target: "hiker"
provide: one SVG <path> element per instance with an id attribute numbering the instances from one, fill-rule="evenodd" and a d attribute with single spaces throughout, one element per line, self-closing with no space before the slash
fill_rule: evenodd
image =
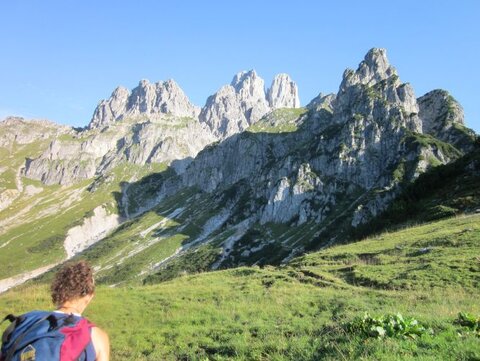
<path id="1" fill-rule="evenodd" d="M 20 360 L 25 361 L 55 360 L 64 361 L 76 360 L 87 361 L 108 361 L 110 350 L 108 335 L 102 330 L 91 323 L 81 315 L 93 298 L 95 289 L 92 267 L 85 261 L 66 264 L 56 275 L 51 286 L 51 297 L 56 310 L 52 312 L 42 311 L 33 311 L 18 317 L 11 315 L 5 317 L 13 323 L 5 330 L 2 339 L 2 347 L 0 353 L 0 361 Z"/>

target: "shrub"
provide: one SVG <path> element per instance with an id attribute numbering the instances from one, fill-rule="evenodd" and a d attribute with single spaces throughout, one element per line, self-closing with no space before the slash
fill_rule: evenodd
<path id="1" fill-rule="evenodd" d="M 466 327 L 471 331 L 478 337 L 480 337 L 480 317 L 476 317 L 473 315 L 468 313 L 460 312 L 456 321 L 456 323 L 464 327 Z"/>
<path id="2" fill-rule="evenodd" d="M 371 317 L 366 311 L 363 317 L 357 317 L 351 322 L 346 324 L 345 327 L 348 332 L 361 334 L 368 337 L 384 338 L 385 337 L 398 337 L 414 339 L 425 334 L 432 334 L 433 331 L 421 325 L 416 319 L 407 317 L 404 318 L 400 313 L 383 315 L 377 318 Z"/>

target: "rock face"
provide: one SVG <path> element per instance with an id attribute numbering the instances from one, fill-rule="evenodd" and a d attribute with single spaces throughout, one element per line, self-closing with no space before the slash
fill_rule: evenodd
<path id="1" fill-rule="evenodd" d="M 321 92 L 318 96 L 311 100 L 311 102 L 305 107 L 308 109 L 313 110 L 317 112 L 323 109 L 330 111 L 333 109 L 333 104 L 335 100 L 336 96 L 336 94 L 331 94 L 325 95 Z"/>
<path id="2" fill-rule="evenodd" d="M 201 122 L 206 124 L 215 136 L 222 139 L 242 131 L 258 121 L 262 117 L 271 110 L 282 107 L 300 107 L 297 86 L 286 74 L 281 74 L 276 76 L 268 93 L 265 93 L 264 80 L 259 77 L 253 69 L 252 71 L 238 73 L 233 79 L 230 85 L 223 86 L 218 92 L 208 98 L 206 104 L 202 109 L 199 118 Z"/>
<path id="3" fill-rule="evenodd" d="M 182 172 L 191 158 L 195 156 L 208 144 L 212 143 L 216 140 L 207 129 L 194 119 L 188 118 L 171 118 L 170 120 L 156 121 L 149 120 L 132 125 L 129 131 L 116 141 L 116 147 L 112 148 L 106 152 L 98 169 L 103 173 L 118 164 L 126 162 L 141 165 L 153 163 L 163 163 L 170 164 L 176 160 L 184 160 L 181 166 L 174 169 L 178 172 Z"/>
<path id="4" fill-rule="evenodd" d="M 264 81 L 253 71 L 238 73 L 233 79 L 230 85 L 223 86 L 218 92 L 208 98 L 206 104 L 202 109 L 199 119 L 208 126 L 214 135 L 220 138 L 224 138 L 231 135 L 242 131 L 261 118 L 269 110 L 265 95 Z"/>
<path id="5" fill-rule="evenodd" d="M 46 183 L 68 185 L 88 178 L 88 195 L 116 188 L 109 209 L 117 209 L 129 219 L 153 208 L 172 222 L 167 235 L 188 234 L 181 247 L 164 259 L 154 260 L 156 265 L 163 265 L 204 245 L 216 247 L 211 267 L 285 262 L 306 250 L 330 244 L 350 230 L 370 220 L 384 210 L 406 185 L 434 165 L 447 163 L 461 156 L 474 143 L 463 123 L 463 114 L 458 103 L 444 91 L 433 91 L 417 100 L 410 84 L 401 82 L 394 67 L 390 66 L 384 49 L 371 49 L 356 70 L 346 70 L 337 94 L 319 95 L 308 104 L 307 109 L 277 109 L 299 106 L 297 87 L 284 73 L 276 77 L 266 93 L 263 80 L 253 71 L 238 73 L 231 82 L 209 98 L 200 114 L 174 82 L 152 83 L 143 80 L 132 92 L 118 87 L 110 99 L 102 102 L 97 109 L 88 130 L 79 131 L 42 125 L 40 132 L 28 133 L 29 126 L 15 118 L 0 124 L 2 146 L 11 149 L 19 143 L 37 142 L 38 154 L 16 164 L 17 178 L 21 184 L 20 170 L 24 166 L 23 175 Z M 119 218 L 96 205 L 92 207 L 93 215 L 69 232 L 65 246 L 69 257 L 98 241 L 102 235 L 120 222 Z M 41 192 L 42 188 L 29 188 L 0 194 L 0 207 L 9 207 L 18 194 Z M 159 224 L 140 230 L 143 222 L 139 222 L 138 245 L 144 252 L 150 246 L 140 241 Z M 129 179 L 128 168 L 147 169 L 140 180 Z M 166 164 L 173 168 L 158 173 Z M 18 134 L 14 128 L 22 128 L 25 134 Z M 102 187 L 111 181 L 115 188 Z M 162 163 L 158 168 L 149 165 Z M 125 258 L 136 256 L 130 252 Z"/>
<path id="6" fill-rule="evenodd" d="M 267 97 L 268 103 L 270 108 L 274 109 L 281 108 L 296 108 L 300 107 L 300 102 L 298 94 L 298 89 L 296 83 L 291 80 L 288 74 L 278 74 L 274 79 L 270 88 L 267 93 Z"/>
<path id="7" fill-rule="evenodd" d="M 190 159 L 208 144 L 216 140 L 207 129 L 194 119 L 188 118 L 180 118 L 168 115 L 156 116 L 143 121 L 124 121 L 108 125 L 104 132 L 94 129 L 83 132 L 76 133 L 67 139 L 55 139 L 39 158 L 27 159 L 24 172 L 25 176 L 39 180 L 48 185 L 55 184 L 70 185 L 78 181 L 105 174 L 116 166 L 126 162 L 141 165 L 156 163 L 170 164 L 174 160 L 186 160 L 175 170 L 182 171 Z"/>
<path id="8" fill-rule="evenodd" d="M 384 49 L 372 49 L 367 54 L 356 71 L 348 69 L 344 72 L 343 79 L 335 101 L 334 121 L 342 123 L 355 114 L 369 113 L 371 119 L 384 121 L 388 119 L 392 121 L 392 126 L 405 127 L 413 131 L 421 132 L 421 122 L 418 116 L 419 108 L 412 87 L 407 83 L 401 83 L 396 70 L 389 63 Z M 362 98 L 364 102 L 357 102 L 357 98 Z M 374 108 L 378 108 L 382 110 L 373 112 Z M 384 102 L 386 106 L 381 106 L 380 102 Z"/>
<path id="9" fill-rule="evenodd" d="M 73 131 L 70 127 L 56 124 L 46 120 L 26 120 L 20 117 L 8 117 L 0 122 L 0 147 L 10 148 L 15 143 L 21 145 L 25 145 L 37 141 L 42 141 Z"/>
<path id="10" fill-rule="evenodd" d="M 101 239 L 110 231 L 116 227 L 122 222 L 119 216 L 115 214 L 108 214 L 103 207 L 98 207 L 93 210 L 93 214 L 91 217 L 84 219 L 83 224 L 70 229 L 64 242 L 65 251 L 69 260 L 71 258 L 76 254 L 87 248 Z"/>
<path id="11" fill-rule="evenodd" d="M 160 191 L 170 194 L 183 187 L 196 187 L 217 197 L 221 194 L 234 194 L 232 203 L 242 204 L 227 221 L 227 225 L 284 223 L 296 228 L 308 224 L 317 231 L 311 234 L 308 243 L 302 244 L 292 230 L 281 242 L 284 246 L 276 248 L 276 260 L 281 253 L 287 259 L 318 242 L 324 244 L 330 242 L 329 226 L 335 222 L 342 222 L 344 228 L 355 227 L 375 217 L 396 197 L 403 182 L 408 183 L 435 163 L 446 163 L 462 154 L 450 146 L 439 147 L 436 139 L 423 136 L 423 119 L 419 116 L 420 108 L 411 86 L 401 82 L 395 69 L 390 65 L 384 49 L 371 49 L 356 71 L 346 70 L 337 95 L 320 95 L 310 103 L 308 115 L 300 118 L 301 125 L 298 130 L 284 135 L 246 132 L 231 136 L 217 146 L 203 150 L 187 168 L 180 181 L 161 185 Z M 257 236 L 263 242 L 237 242 L 235 252 L 224 251 L 220 267 L 244 262 L 238 254 L 253 255 L 269 245 L 280 243 L 267 234 Z M 229 243 L 224 249 L 233 247 Z"/>
<path id="12" fill-rule="evenodd" d="M 451 143 L 460 149 L 467 151 L 470 149 L 471 141 L 475 136 L 473 132 L 464 127 L 464 112 L 461 106 L 447 91 L 438 89 L 427 93 L 418 99 L 419 111 L 419 115 L 422 120 L 422 129 L 423 133 L 431 135 L 446 142 Z"/>
<path id="13" fill-rule="evenodd" d="M 463 109 L 459 103 L 446 91 L 442 90 L 433 90 L 418 99 L 418 102 L 420 110 L 420 116 L 423 121 L 423 132 L 429 134 L 438 135 L 439 131 L 447 129 L 455 124 L 464 126 L 464 116 Z"/>
<path id="14" fill-rule="evenodd" d="M 27 177 L 39 180 L 48 185 L 55 184 L 70 185 L 81 180 L 104 174 L 119 164 L 127 162 L 142 165 L 153 163 L 170 163 L 175 160 L 185 160 L 177 163 L 175 170 L 181 172 L 192 158 L 202 149 L 216 139 L 205 126 L 199 123 L 197 119 L 200 109 L 192 104 L 177 84 L 172 80 L 153 84 L 143 79 L 132 92 L 122 87 L 116 88 L 109 99 L 100 102 L 87 129 L 83 131 L 70 130 L 69 134 L 53 140 L 45 151 L 38 157 L 26 160 L 23 174 Z"/>
<path id="15" fill-rule="evenodd" d="M 116 88 L 108 100 L 102 100 L 96 109 L 88 128 L 84 131 L 69 130 L 69 135 L 54 140 L 41 156 L 27 160 L 23 174 L 30 178 L 40 180 L 46 185 L 55 184 L 68 185 L 103 174 L 123 162 L 138 164 L 161 163 L 171 164 L 175 159 L 175 171 L 182 172 L 194 156 L 208 144 L 246 129 L 271 110 L 280 107 L 299 107 L 297 87 L 285 73 L 276 77 L 267 95 L 264 88 L 264 81 L 253 71 L 238 73 L 229 85 L 223 87 L 215 94 L 208 99 L 207 104 L 202 110 L 192 104 L 177 84 L 172 80 L 154 83 L 143 80 L 131 92 L 123 87 Z"/>
<path id="16" fill-rule="evenodd" d="M 126 115 L 127 109 L 128 99 L 130 95 L 130 91 L 123 87 L 117 87 L 112 94 L 108 100 L 102 100 L 99 104 L 95 110 L 92 118 L 90 123 L 88 127 L 91 129 L 97 128 L 101 128 L 122 118 L 125 113 Z"/>
<path id="17" fill-rule="evenodd" d="M 354 85 L 360 84 L 368 86 L 372 86 L 393 76 L 398 76 L 395 68 L 391 66 L 388 60 L 385 49 L 373 48 L 366 55 L 364 59 L 360 64 L 358 68 L 355 72 L 349 69 L 345 71 L 342 83 L 340 89 L 347 88 Z"/>
<path id="18" fill-rule="evenodd" d="M 179 117 L 189 117 L 196 118 L 201 110 L 192 104 L 177 83 L 172 80 L 153 84 L 146 80 L 142 80 L 137 87 L 133 89 L 131 93 L 125 88 L 121 87 L 116 88 L 108 100 L 102 100 L 95 110 L 91 121 L 89 125 L 89 129 L 100 128 L 119 120 L 129 117 L 144 116 L 152 116 L 162 114 L 170 114 Z"/>

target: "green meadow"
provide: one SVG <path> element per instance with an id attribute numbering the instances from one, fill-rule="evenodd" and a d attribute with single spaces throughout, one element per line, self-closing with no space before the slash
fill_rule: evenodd
<path id="1" fill-rule="evenodd" d="M 459 312 L 466 312 L 478 318 L 480 314 L 480 214 L 451 218 L 374 236 L 358 242 L 333 247 L 295 259 L 288 265 L 277 267 L 246 267 L 184 276 L 153 285 L 112 287 L 101 286 L 85 315 L 110 334 L 113 360 L 480 360 L 480 339 L 477 332 L 458 323 Z M 428 331 L 416 337 L 401 335 L 390 337 L 359 332 L 350 326 L 367 312 L 374 317 L 400 313 L 406 318 L 411 317 Z M 0 310 L 4 313 L 22 313 L 32 309 L 51 309 L 47 285 L 38 282 L 25 285 L 0 296 Z"/>

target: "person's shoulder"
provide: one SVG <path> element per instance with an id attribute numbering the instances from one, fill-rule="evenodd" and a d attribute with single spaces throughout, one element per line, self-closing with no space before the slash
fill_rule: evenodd
<path id="1" fill-rule="evenodd" d="M 92 342 L 97 356 L 97 360 L 100 361 L 105 360 L 109 360 L 110 348 L 109 338 L 106 332 L 100 328 L 96 326 L 92 328 Z"/>
<path id="2" fill-rule="evenodd" d="M 108 341 L 108 334 L 102 329 L 96 326 L 92 327 L 92 337 L 97 337 L 101 339 L 107 339 Z"/>

